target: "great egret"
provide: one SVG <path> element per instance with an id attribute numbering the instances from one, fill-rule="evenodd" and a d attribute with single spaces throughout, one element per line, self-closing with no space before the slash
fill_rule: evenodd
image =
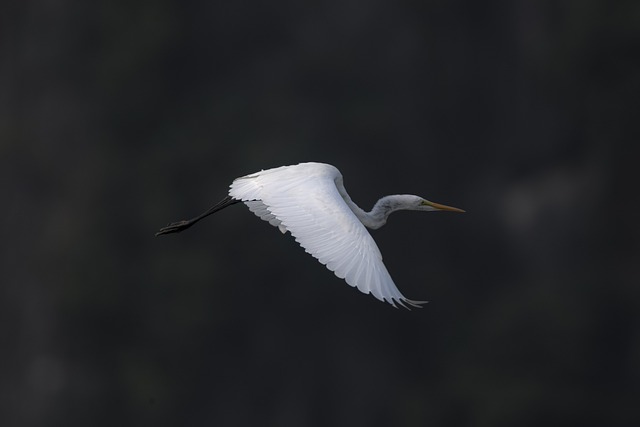
<path id="1" fill-rule="evenodd" d="M 377 201 L 370 212 L 366 212 L 355 204 L 345 190 L 341 173 L 333 165 L 318 163 L 302 163 L 296 165 L 274 168 L 237 178 L 232 182 L 228 196 L 210 209 L 193 219 L 172 223 L 156 232 L 156 236 L 182 231 L 207 216 L 233 204 L 243 202 L 257 216 L 275 226 L 283 233 L 290 232 L 298 243 L 310 254 L 316 258 L 337 276 L 366 294 L 370 293 L 379 300 L 388 302 L 396 308 L 396 302 L 406 308 L 406 304 L 416 307 L 425 302 L 406 299 L 398 290 L 383 263 L 380 251 L 365 227 L 377 229 L 384 225 L 392 212 L 403 210 L 464 212 L 460 209 L 435 203 L 414 195 L 396 195 L 386 196 Z"/>

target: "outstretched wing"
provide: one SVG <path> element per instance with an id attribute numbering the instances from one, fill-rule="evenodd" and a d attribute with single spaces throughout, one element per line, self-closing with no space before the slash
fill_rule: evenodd
<path id="1" fill-rule="evenodd" d="M 312 163 L 272 169 L 237 179 L 232 183 L 229 195 L 236 199 L 244 201 L 255 214 L 274 225 L 289 231 L 304 249 L 341 278 L 364 293 L 370 293 L 380 300 L 388 302 L 395 307 L 395 303 L 419 306 L 417 302 L 406 299 L 397 288 L 383 263 L 381 254 L 376 244 L 364 226 L 345 202 L 334 181 L 342 176 L 334 166 Z"/>

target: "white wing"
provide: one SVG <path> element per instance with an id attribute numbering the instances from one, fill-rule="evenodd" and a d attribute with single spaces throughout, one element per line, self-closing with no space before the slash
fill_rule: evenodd
<path id="1" fill-rule="evenodd" d="M 255 214 L 284 231 L 288 230 L 304 249 L 351 286 L 356 286 L 362 293 L 370 293 L 380 300 L 388 302 L 395 307 L 395 302 L 419 306 L 417 302 L 406 299 L 398 290 L 383 263 L 381 254 L 376 244 L 364 226 L 345 202 L 336 185 L 336 179 L 342 179 L 339 171 L 333 166 L 315 163 L 306 163 L 297 165 L 271 169 L 236 179 L 232 184 L 229 194 L 236 199 L 244 201 Z"/>

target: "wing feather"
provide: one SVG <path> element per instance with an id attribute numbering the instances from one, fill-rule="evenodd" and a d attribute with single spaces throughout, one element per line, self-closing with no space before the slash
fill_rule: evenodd
<path id="1" fill-rule="evenodd" d="M 262 219 L 268 222 L 272 225 L 279 228 L 282 233 L 286 233 L 286 228 L 282 225 L 280 220 L 273 215 L 263 203 L 259 200 L 252 200 L 243 202 L 248 206 L 249 210 Z"/>

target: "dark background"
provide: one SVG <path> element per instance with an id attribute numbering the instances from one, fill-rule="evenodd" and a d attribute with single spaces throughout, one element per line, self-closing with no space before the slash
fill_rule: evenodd
<path id="1" fill-rule="evenodd" d="M 0 185 L 3 202 L 0 304 L 0 426 L 112 426 L 116 425 L 237 426 L 469 426 L 559 425 L 630 426 L 640 422 L 639 238 L 636 153 L 640 62 L 640 1 L 368 1 L 280 2 L 258 1 L 41 1 L 3 2 L 0 13 Z M 367 210 L 382 194 L 411 193 L 468 210 L 467 214 L 400 212 L 385 227 L 372 233 L 400 290 L 409 298 L 430 300 L 423 310 L 397 310 L 347 286 L 286 237 L 238 204 L 181 234 L 154 239 L 154 232 L 166 223 L 196 215 L 225 196 L 232 179 L 264 168 L 320 160 L 338 166 L 353 199 Z"/>

